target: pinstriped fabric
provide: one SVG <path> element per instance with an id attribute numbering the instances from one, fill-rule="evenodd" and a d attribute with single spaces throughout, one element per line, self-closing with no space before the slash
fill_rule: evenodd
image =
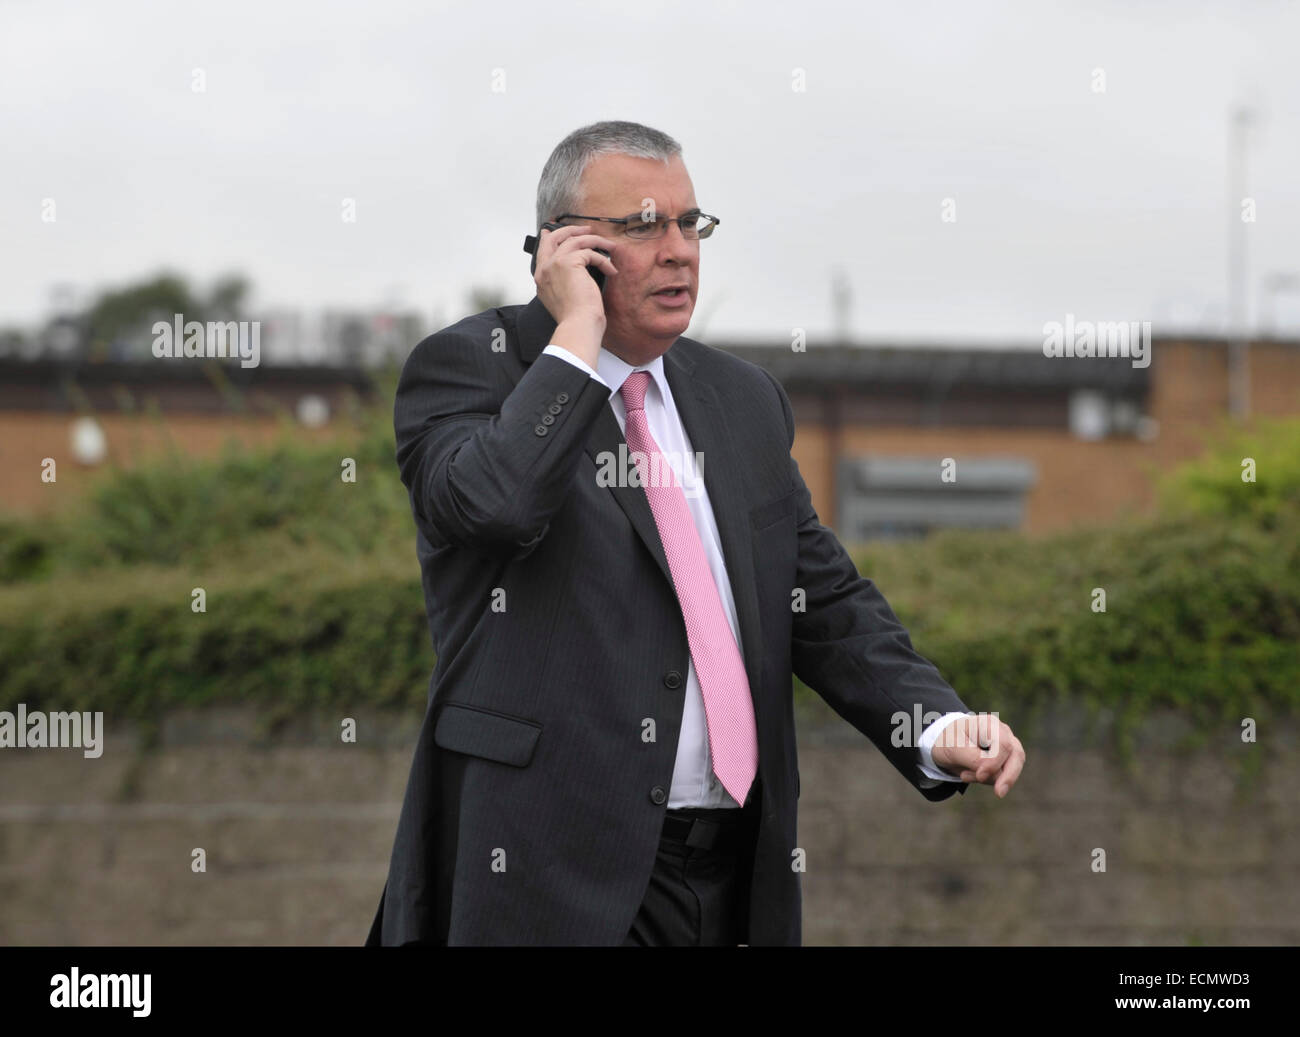
<path id="1" fill-rule="evenodd" d="M 637 464 L 666 556 L 686 628 L 690 652 L 703 697 L 714 773 L 737 803 L 744 804 L 757 770 L 758 746 L 753 703 L 744 665 L 682 488 L 650 432 L 643 405 L 651 377 L 648 372 L 636 371 L 629 375 L 619 390 L 627 409 L 625 437 Z"/>

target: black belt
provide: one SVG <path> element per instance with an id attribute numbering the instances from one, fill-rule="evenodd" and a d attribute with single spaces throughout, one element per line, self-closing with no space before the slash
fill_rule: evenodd
<path id="1" fill-rule="evenodd" d="M 740 848 L 747 828 L 740 808 L 687 808 L 667 810 L 662 832 L 664 838 L 694 848 L 730 851 Z"/>

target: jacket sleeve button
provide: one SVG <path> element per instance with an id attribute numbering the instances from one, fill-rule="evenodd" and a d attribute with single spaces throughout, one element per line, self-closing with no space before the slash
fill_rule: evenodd
<path id="1" fill-rule="evenodd" d="M 563 404 L 568 402 L 570 397 L 566 392 L 561 392 L 556 395 L 556 400 L 559 404 Z"/>
<path id="2" fill-rule="evenodd" d="M 534 429 L 535 435 L 541 437 L 546 435 L 548 431 L 547 427 L 541 424 L 537 424 Z"/>

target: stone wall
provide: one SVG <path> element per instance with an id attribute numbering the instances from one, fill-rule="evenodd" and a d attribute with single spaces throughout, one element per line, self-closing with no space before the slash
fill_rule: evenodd
<path id="1" fill-rule="evenodd" d="M 1244 746 L 1234 730 L 1198 750 L 1179 751 L 1176 719 L 1150 725 L 1130 774 L 1110 751 L 1085 747 L 1079 722 L 1054 715 L 1026 740 L 1029 760 L 1020 784 L 1001 802 L 985 786 L 941 803 L 929 803 L 909 787 L 869 742 L 818 702 L 800 710 L 800 840 L 808 859 L 803 881 L 805 944 L 1300 944 L 1300 755 L 1294 727 Z M 170 718 L 157 748 L 143 753 L 131 731 L 109 728 L 102 757 L 86 760 L 78 749 L 0 749 L 0 945 L 360 945 L 364 940 L 382 889 L 419 717 L 400 721 L 358 713 L 358 744 L 338 741 L 337 718 L 321 718 L 268 736 L 245 711 L 213 711 Z M 1238 776 L 1243 757 L 1257 753 L 1265 760 L 1255 783 L 1244 786 Z M 206 849 L 206 874 L 190 870 L 194 847 Z M 1096 846 L 1107 850 L 1107 872 L 1091 871 Z"/>

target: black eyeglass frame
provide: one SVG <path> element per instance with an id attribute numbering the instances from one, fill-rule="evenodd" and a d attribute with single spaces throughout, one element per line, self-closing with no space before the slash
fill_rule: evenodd
<path id="1" fill-rule="evenodd" d="M 711 236 L 716 227 L 720 225 L 720 219 L 697 209 L 677 217 L 663 220 L 664 229 L 662 233 L 650 238 L 639 238 L 629 235 L 634 240 L 653 240 L 666 234 L 668 223 L 677 223 L 679 230 L 687 240 L 703 240 Z M 639 213 L 621 218 L 595 217 L 569 213 L 554 217 L 553 222 L 557 223 L 569 219 L 600 222 L 607 222 L 626 225 L 637 222 L 648 223 Z M 709 221 L 696 237 L 688 238 L 682 220 L 701 217 Z"/>

